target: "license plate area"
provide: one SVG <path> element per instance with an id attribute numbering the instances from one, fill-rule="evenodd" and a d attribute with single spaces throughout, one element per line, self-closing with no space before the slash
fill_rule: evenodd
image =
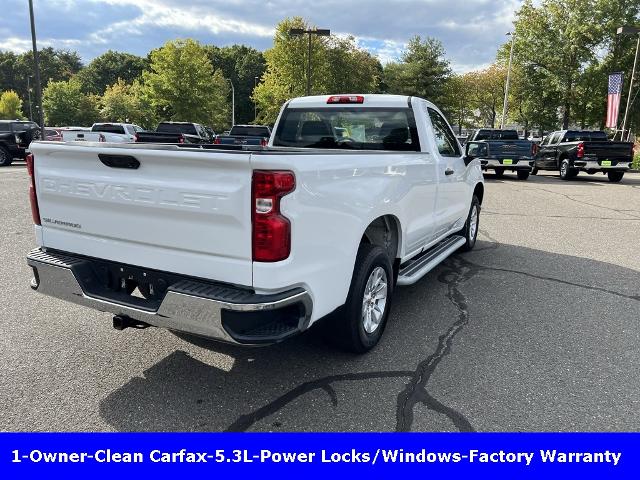
<path id="1" fill-rule="evenodd" d="M 512 165 L 513 163 L 513 159 L 503 159 L 502 164 L 505 165 Z"/>
<path id="2" fill-rule="evenodd" d="M 612 166 L 612 161 L 610 160 L 602 160 L 601 162 L 601 166 L 608 167 Z"/>

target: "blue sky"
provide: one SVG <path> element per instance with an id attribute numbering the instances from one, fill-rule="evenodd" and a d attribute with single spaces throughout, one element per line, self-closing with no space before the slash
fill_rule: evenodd
<path id="1" fill-rule="evenodd" d="M 352 34 L 361 45 L 385 62 L 397 59 L 410 36 L 416 35 L 436 37 L 442 41 L 455 71 L 462 72 L 484 67 L 493 61 L 498 46 L 505 41 L 505 34 L 511 27 L 515 11 L 521 2 L 517 0 L 373 0 L 367 1 L 331 0 L 310 2 L 301 0 L 34 0 L 39 45 L 77 50 L 85 63 L 109 49 L 129 52 L 141 55 L 171 39 L 189 37 L 220 46 L 243 43 L 263 50 L 271 46 L 274 26 L 285 17 L 299 15 L 321 28 L 330 28 L 334 34 Z M 31 48 L 27 0 L 2 0 L 3 10 L 12 14 L 0 16 L 0 49 L 22 52 Z"/>

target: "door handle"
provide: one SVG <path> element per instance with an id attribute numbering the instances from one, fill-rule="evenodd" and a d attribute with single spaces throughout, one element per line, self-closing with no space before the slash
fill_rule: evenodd
<path id="1" fill-rule="evenodd" d="M 445 175 L 450 175 L 454 174 L 454 170 L 452 168 L 448 167 L 445 171 Z"/>

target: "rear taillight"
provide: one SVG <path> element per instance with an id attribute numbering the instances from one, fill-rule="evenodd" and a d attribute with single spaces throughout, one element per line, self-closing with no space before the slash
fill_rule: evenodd
<path id="1" fill-rule="evenodd" d="M 39 210 L 36 193 L 35 171 L 34 168 L 34 157 L 31 153 L 26 156 L 26 162 L 28 174 L 30 178 L 29 195 L 30 202 L 31 206 L 32 216 L 34 224 L 41 225 L 41 222 Z"/>
<path id="2" fill-rule="evenodd" d="M 539 149 L 538 144 L 534 143 L 532 143 L 532 155 L 536 155 Z"/>
<path id="3" fill-rule="evenodd" d="M 584 143 L 579 143 L 577 146 L 577 158 L 583 158 L 584 156 Z"/>
<path id="4" fill-rule="evenodd" d="M 260 144 L 262 147 L 266 147 L 268 144 L 268 139 L 264 138 L 262 138 Z"/>
<path id="5" fill-rule="evenodd" d="M 284 171 L 254 170 L 252 184 L 252 253 L 253 261 L 262 262 L 277 262 L 285 259 L 290 255 L 291 247 L 291 226 L 289 220 L 281 214 L 280 203 L 282 197 L 292 192 L 295 188 L 295 177 L 292 171 Z"/>
<path id="6" fill-rule="evenodd" d="M 182 133 L 179 137 L 178 142 L 181 144 L 185 143 L 185 138 L 183 134 Z"/>
<path id="7" fill-rule="evenodd" d="M 219 137 L 217 137 L 215 138 L 213 143 L 216 144 L 221 144 L 221 141 Z"/>

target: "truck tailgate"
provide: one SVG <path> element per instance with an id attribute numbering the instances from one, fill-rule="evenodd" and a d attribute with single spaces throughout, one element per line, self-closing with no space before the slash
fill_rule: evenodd
<path id="1" fill-rule="evenodd" d="M 500 159 L 505 158 L 513 158 L 517 159 L 523 157 L 532 157 L 532 143 L 525 140 L 487 140 L 489 147 L 489 154 L 492 156 Z"/>
<path id="2" fill-rule="evenodd" d="M 587 156 L 595 155 L 600 160 L 625 161 L 632 161 L 632 150 L 633 144 L 626 142 L 604 141 L 602 142 L 584 142 L 584 154 Z"/>
<path id="3" fill-rule="evenodd" d="M 144 145 L 119 147 L 94 144 L 70 144 L 34 143 L 31 149 L 34 154 L 38 201 L 42 223 L 42 242 L 45 247 L 138 266 L 243 285 L 252 285 L 250 196 L 251 192 L 251 175 L 250 154 L 244 152 L 188 151 L 176 147 L 148 148 Z M 139 168 L 123 168 L 105 156 L 132 157 L 139 162 Z"/>

